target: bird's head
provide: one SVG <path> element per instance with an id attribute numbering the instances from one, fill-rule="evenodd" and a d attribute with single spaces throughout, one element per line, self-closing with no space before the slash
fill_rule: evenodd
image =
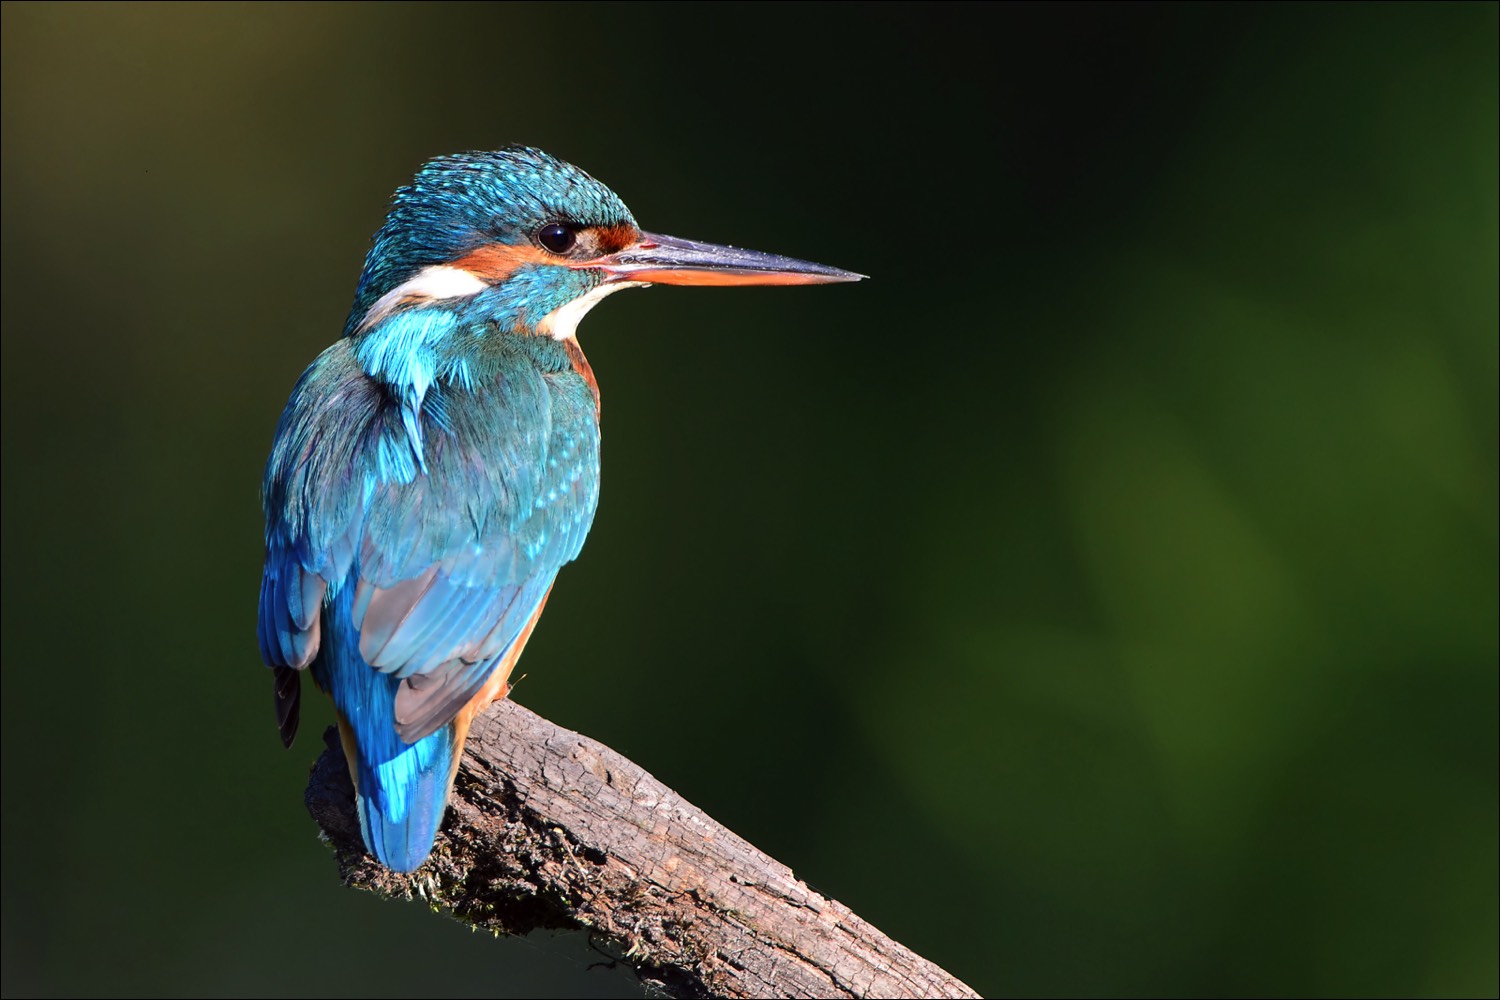
<path id="1" fill-rule="evenodd" d="M 400 189 L 367 257 L 345 333 L 356 336 L 405 311 L 438 305 L 454 310 L 478 309 L 486 321 L 519 332 L 569 338 L 588 309 L 613 290 L 650 284 L 723 285 L 785 285 L 855 281 L 862 275 L 795 259 L 642 232 L 625 204 L 612 191 L 580 169 L 533 148 L 514 146 L 499 150 L 440 157 L 426 163 L 409 186 Z"/>

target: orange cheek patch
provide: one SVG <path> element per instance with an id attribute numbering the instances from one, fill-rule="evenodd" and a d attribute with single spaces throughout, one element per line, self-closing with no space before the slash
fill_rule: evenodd
<path id="1" fill-rule="evenodd" d="M 447 265 L 465 271 L 491 284 L 502 282 L 525 265 L 545 265 L 562 266 L 578 269 L 597 266 L 596 259 L 585 261 L 568 260 L 531 245 L 513 245 L 494 243 L 480 247 Z M 592 240 L 600 258 L 639 244 L 643 234 L 635 227 L 627 225 L 587 227 L 586 238 Z"/>
<path id="2" fill-rule="evenodd" d="M 509 245 L 496 243 L 483 246 L 452 262 L 450 266 L 469 272 L 489 283 L 497 283 L 508 278 L 523 266 L 535 264 L 558 264 L 557 258 L 536 247 L 525 245 Z"/>
<path id="3" fill-rule="evenodd" d="M 639 243 L 643 235 L 636 227 L 624 224 L 613 226 L 604 226 L 590 227 L 601 255 L 616 253 Z"/>

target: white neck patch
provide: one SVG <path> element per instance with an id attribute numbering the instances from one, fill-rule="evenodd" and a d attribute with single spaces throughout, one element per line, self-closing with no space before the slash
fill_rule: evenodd
<path id="1" fill-rule="evenodd" d="M 624 288 L 644 287 L 649 283 L 625 281 L 600 284 L 586 294 L 562 306 L 543 317 L 538 326 L 538 331 L 560 341 L 575 337 L 578 324 L 590 309 L 605 297 Z"/>
<path id="2" fill-rule="evenodd" d="M 424 269 L 383 295 L 371 305 L 357 327 L 362 331 L 384 320 L 402 303 L 413 300 L 435 300 L 468 297 L 486 289 L 489 285 L 470 271 L 443 265 L 434 265 Z"/>

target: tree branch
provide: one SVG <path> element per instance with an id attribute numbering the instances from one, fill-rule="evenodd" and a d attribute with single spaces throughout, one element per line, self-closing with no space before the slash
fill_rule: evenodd
<path id="1" fill-rule="evenodd" d="M 514 935 L 540 928 L 586 928 L 605 940 L 648 982 L 677 997 L 977 997 L 959 980 L 882 934 L 843 905 L 814 893 L 787 868 L 724 828 L 626 758 L 597 742 L 554 725 L 509 700 L 501 700 L 476 721 L 466 746 L 448 817 L 430 860 L 411 876 L 389 872 L 364 852 L 354 811 L 352 786 L 336 733 L 330 728 L 306 793 L 307 806 L 335 849 L 343 878 L 350 885 L 400 897 L 420 896 L 477 926 Z"/>

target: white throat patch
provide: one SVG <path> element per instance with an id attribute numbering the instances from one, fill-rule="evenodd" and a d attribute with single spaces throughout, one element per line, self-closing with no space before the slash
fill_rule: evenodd
<path id="1" fill-rule="evenodd" d="M 575 338 L 577 326 L 587 312 L 606 296 L 626 288 L 643 287 L 649 283 L 624 281 L 601 284 L 586 294 L 562 306 L 543 317 L 538 326 L 538 331 L 557 340 Z"/>

